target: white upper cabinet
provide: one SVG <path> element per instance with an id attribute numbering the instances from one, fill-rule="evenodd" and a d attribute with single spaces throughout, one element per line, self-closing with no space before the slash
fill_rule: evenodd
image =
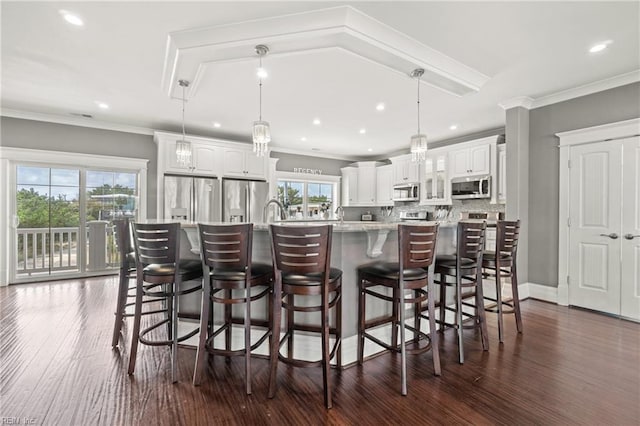
<path id="1" fill-rule="evenodd" d="M 422 190 L 421 203 L 429 205 L 446 205 L 451 204 L 451 196 L 450 192 L 451 186 L 449 182 L 447 165 L 448 161 L 447 151 L 440 149 L 428 151 L 427 157 L 424 163 L 424 176 L 421 181 L 422 185 Z"/>
<path id="2" fill-rule="evenodd" d="M 376 183 L 377 179 L 377 165 L 380 163 L 373 161 L 368 161 L 364 162 L 358 162 L 348 167 L 342 168 L 342 206 L 373 206 L 377 205 L 377 187 Z"/>
<path id="3" fill-rule="evenodd" d="M 381 206 L 393 206 L 393 174 L 394 170 L 392 165 L 385 165 L 376 168 L 376 205 Z"/>
<path id="4" fill-rule="evenodd" d="M 408 183 L 412 183 L 419 182 L 420 176 L 420 163 L 412 161 L 411 154 L 405 155 L 390 158 L 393 166 L 393 184 Z"/>
<path id="5" fill-rule="evenodd" d="M 266 179 L 267 175 L 269 156 L 259 157 L 253 153 L 252 146 L 248 144 L 195 136 L 187 136 L 187 140 L 191 143 L 192 156 L 190 165 L 182 165 L 177 162 L 176 151 L 176 142 L 182 139 L 182 135 L 173 133 L 161 132 L 154 132 L 154 139 L 158 145 L 158 174 L 161 178 L 165 173 L 173 173 L 223 177 L 241 177 L 249 179 Z"/>
<path id="6" fill-rule="evenodd" d="M 491 145 L 487 143 L 481 145 L 452 150 L 449 155 L 451 169 L 450 177 L 457 177 L 475 175 L 489 175 L 491 172 L 491 164 L 490 160 L 491 150 Z"/>
<path id="7" fill-rule="evenodd" d="M 354 206 L 357 202 L 358 176 L 358 171 L 357 167 L 346 167 L 341 169 L 342 175 L 342 206 Z"/>
<path id="8" fill-rule="evenodd" d="M 223 176 L 234 177 L 252 178 L 265 179 L 266 177 L 268 156 L 258 157 L 253 151 L 251 147 L 246 148 L 224 148 L 223 161 Z"/>
<path id="9" fill-rule="evenodd" d="M 367 206 L 371 206 L 376 205 L 376 181 L 377 177 L 376 172 L 376 162 L 360 162 L 358 169 L 357 200 L 358 205 Z"/>
<path id="10" fill-rule="evenodd" d="M 187 174 L 218 175 L 220 150 L 217 146 L 201 142 L 191 142 L 192 157 L 190 165 L 179 164 L 177 161 L 176 150 L 176 145 L 178 138 L 167 142 L 158 148 L 163 151 L 164 163 L 164 172 Z"/>
<path id="11" fill-rule="evenodd" d="M 498 152 L 498 192 L 497 197 L 499 203 L 506 203 L 506 144 L 501 144 L 497 146 Z"/>

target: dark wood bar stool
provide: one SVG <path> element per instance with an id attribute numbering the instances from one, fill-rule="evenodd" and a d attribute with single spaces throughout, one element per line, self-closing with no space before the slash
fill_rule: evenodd
<path id="1" fill-rule="evenodd" d="M 517 270 L 516 263 L 520 221 L 498 221 L 496 225 L 496 251 L 484 251 L 482 265 L 485 277 L 494 277 L 496 285 L 496 297 L 492 298 L 485 296 L 484 298 L 495 303 L 495 306 L 487 306 L 486 311 L 498 314 L 498 326 L 499 342 L 503 342 L 503 314 L 515 314 L 517 332 L 522 334 L 522 321 L 520 309 L 518 290 Z M 502 292 L 501 278 L 510 278 L 512 297 L 511 301 L 503 299 Z"/>
<path id="2" fill-rule="evenodd" d="M 251 352 L 261 345 L 271 334 L 270 318 L 271 312 L 271 295 L 274 273 L 271 265 L 252 262 L 253 223 L 232 225 L 212 225 L 198 224 L 200 247 L 204 276 L 199 342 L 197 351 L 193 382 L 194 386 L 200 384 L 207 353 L 222 355 L 226 357 L 240 355 L 245 357 L 246 383 L 246 393 L 251 395 Z M 251 303 L 265 297 L 269 300 L 268 319 L 259 321 L 251 317 Z M 231 350 L 232 328 L 233 323 L 243 324 L 244 332 L 244 348 L 235 350 Z M 214 331 L 213 315 L 216 303 L 224 305 L 223 324 Z M 255 343 L 251 344 L 251 325 L 265 327 L 267 329 Z M 244 304 L 244 318 L 232 318 L 232 306 L 236 304 Z M 214 348 L 214 338 L 224 332 L 225 348 Z M 256 294 L 251 295 L 251 288 L 262 287 Z"/>
<path id="3" fill-rule="evenodd" d="M 435 309 L 434 264 L 438 225 L 398 225 L 398 241 L 399 263 L 376 262 L 358 267 L 359 302 L 358 309 L 358 362 L 362 366 L 364 355 L 365 337 L 388 350 L 401 353 L 401 395 L 407 395 L 406 362 L 406 353 L 423 353 L 431 348 L 435 375 L 441 375 L 438 339 L 436 328 Z M 366 320 L 366 295 L 393 303 L 391 316 Z M 391 344 L 385 343 L 366 331 L 385 324 L 392 324 Z M 413 343 L 418 344 L 420 340 L 426 340 L 426 345 L 408 350 L 405 338 L 405 328 L 414 334 Z M 405 304 L 414 304 L 414 326 L 407 324 L 405 318 Z M 421 317 L 429 320 L 429 334 L 422 332 L 419 325 Z M 392 290 L 392 297 L 373 288 L 381 286 Z M 427 300 L 427 316 L 422 315 L 422 303 Z M 405 290 L 412 291 L 412 297 L 406 298 Z M 397 341 L 399 327 L 400 333 L 400 345 Z"/>
<path id="4" fill-rule="evenodd" d="M 436 258 L 435 272 L 440 278 L 434 282 L 440 285 L 440 317 L 441 331 L 447 326 L 456 328 L 458 340 L 459 360 L 460 364 L 464 363 L 463 328 L 480 328 L 483 350 L 489 350 L 489 345 L 485 312 L 483 304 L 482 279 L 482 260 L 485 238 L 486 222 L 468 222 L 460 221 L 457 227 L 457 243 L 455 255 L 443 255 Z M 446 291 L 447 287 L 455 287 L 455 307 L 447 307 Z M 446 311 L 454 311 L 456 320 L 452 323 L 445 322 Z M 463 311 L 463 306 L 472 307 L 474 314 Z M 466 302 L 471 298 L 475 299 L 474 303 Z M 463 324 L 471 319 L 472 325 Z"/>
<path id="5" fill-rule="evenodd" d="M 117 246 L 120 261 L 117 298 L 116 303 L 116 307 L 114 312 L 115 318 L 112 339 L 112 347 L 116 347 L 120 339 L 124 318 L 134 316 L 134 312 L 127 312 L 127 308 L 134 307 L 135 303 L 136 285 L 130 285 L 130 280 L 136 278 L 136 264 L 129 219 L 126 218 L 113 220 L 116 246 Z M 164 312 L 164 310 L 150 310 L 142 313 L 142 315 L 149 315 Z M 155 300 L 143 299 L 143 305 L 154 301 Z"/>
<path id="6" fill-rule="evenodd" d="M 332 236 L 332 226 L 283 226 L 271 225 L 270 229 L 275 280 L 274 285 L 273 334 L 271 353 L 271 366 L 268 398 L 275 396 L 278 360 L 297 367 L 313 367 L 321 365 L 323 373 L 324 403 L 327 408 L 332 408 L 332 394 L 329 376 L 330 360 L 336 357 L 338 368 L 341 364 L 341 332 L 342 298 L 341 286 L 342 270 L 330 267 Z M 322 342 L 322 355 L 320 361 L 309 361 L 294 358 L 294 335 L 298 331 L 320 333 Z M 295 312 L 305 313 L 318 311 L 321 315 L 321 324 L 302 324 L 295 321 Z M 299 303 L 296 296 L 320 296 L 320 304 L 314 304 L 304 297 L 306 303 Z M 280 341 L 281 316 L 283 308 L 286 312 L 285 334 Z M 335 311 L 335 324 L 332 328 L 329 323 L 330 311 L 333 307 Z M 280 354 L 280 347 L 287 342 L 287 356 Z M 329 335 L 335 336 L 334 346 L 330 349 Z"/>
<path id="7" fill-rule="evenodd" d="M 172 351 L 171 356 L 172 381 L 177 382 L 177 348 L 179 343 L 195 335 L 198 329 L 179 337 L 177 320 L 179 296 L 201 290 L 202 286 L 200 280 L 196 284 L 186 285 L 187 281 L 195 280 L 202 277 L 202 266 L 200 260 L 180 260 L 179 251 L 179 241 L 180 223 L 147 224 L 133 223 L 133 229 L 137 268 L 136 273 L 137 278 L 136 299 L 133 332 L 128 374 L 134 374 L 138 343 L 154 346 L 170 346 Z M 164 302 L 166 307 L 165 318 L 140 331 L 142 311 L 142 304 L 143 296 Z M 167 326 L 167 340 L 153 340 L 146 335 L 166 324 Z"/>

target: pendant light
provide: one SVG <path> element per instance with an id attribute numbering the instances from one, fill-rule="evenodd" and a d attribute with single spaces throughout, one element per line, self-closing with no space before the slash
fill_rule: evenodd
<path id="1" fill-rule="evenodd" d="M 177 81 L 182 88 L 182 139 L 176 142 L 176 156 L 177 164 L 190 167 L 191 166 L 192 154 L 191 143 L 185 140 L 185 90 L 189 85 L 189 81 L 180 79 L 182 80 Z"/>
<path id="2" fill-rule="evenodd" d="M 270 126 L 268 122 L 262 120 L 262 112 L 261 108 L 262 104 L 262 79 L 267 75 L 262 67 L 262 57 L 266 55 L 269 51 L 268 47 L 264 45 L 256 45 L 255 50 L 259 57 L 259 67 L 258 71 L 259 83 L 259 120 L 253 122 L 252 138 L 253 140 L 253 151 L 260 157 L 264 156 L 268 149 L 268 144 L 271 140 L 270 130 Z"/>
<path id="3" fill-rule="evenodd" d="M 410 76 L 417 80 L 417 115 L 418 128 L 417 133 L 411 137 L 410 146 L 410 151 L 412 155 L 412 161 L 417 162 L 426 160 L 427 144 L 427 135 L 420 133 L 420 78 L 424 73 L 424 69 L 418 68 L 411 72 Z"/>

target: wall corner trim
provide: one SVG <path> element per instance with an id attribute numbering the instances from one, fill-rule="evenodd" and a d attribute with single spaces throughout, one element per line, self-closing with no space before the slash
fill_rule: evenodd
<path id="1" fill-rule="evenodd" d="M 522 107 L 530 110 L 534 102 L 533 98 L 526 96 L 521 96 L 506 100 L 498 104 L 501 107 L 505 110 L 517 107 Z"/>

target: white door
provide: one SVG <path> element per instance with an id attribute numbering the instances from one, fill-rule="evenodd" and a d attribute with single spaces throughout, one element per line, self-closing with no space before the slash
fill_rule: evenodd
<path id="1" fill-rule="evenodd" d="M 622 140 L 623 160 L 623 184 L 622 225 L 620 242 L 622 255 L 621 292 L 621 316 L 640 320 L 640 136 Z"/>
<path id="2" fill-rule="evenodd" d="M 570 155 L 570 239 L 569 292 L 570 304 L 613 314 L 620 315 L 620 263 L 621 253 L 620 234 L 621 230 L 622 178 L 621 164 L 622 146 L 618 140 L 572 147 Z"/>

